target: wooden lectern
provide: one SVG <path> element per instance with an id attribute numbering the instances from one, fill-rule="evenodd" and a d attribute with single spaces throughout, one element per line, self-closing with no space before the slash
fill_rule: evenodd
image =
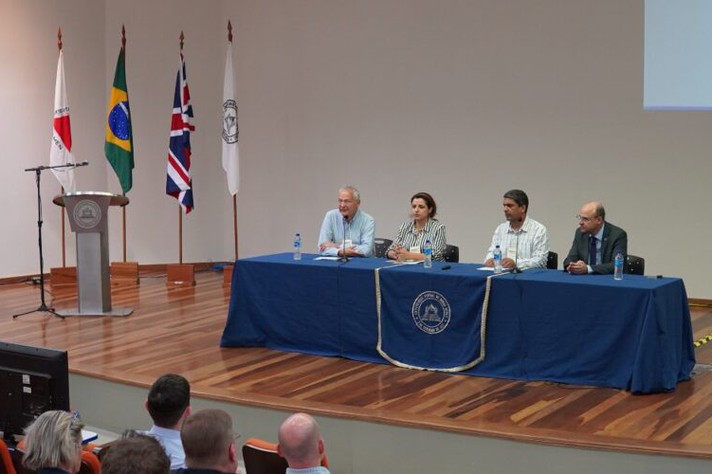
<path id="1" fill-rule="evenodd" d="M 112 308 L 109 263 L 108 228 L 108 206 L 126 206 L 129 201 L 127 197 L 104 192 L 75 192 L 55 197 L 53 203 L 66 207 L 71 229 L 76 235 L 78 307 L 57 312 L 62 316 L 127 316 L 134 311 L 129 308 Z"/>

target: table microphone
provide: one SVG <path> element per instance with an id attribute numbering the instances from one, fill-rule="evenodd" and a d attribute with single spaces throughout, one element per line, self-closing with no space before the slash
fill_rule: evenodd
<path id="1" fill-rule="evenodd" d="M 522 272 L 522 271 L 518 266 L 518 257 L 519 241 L 519 237 L 521 230 L 520 228 L 520 230 L 516 232 L 516 241 L 515 256 L 514 260 L 515 266 L 511 271 L 512 274 L 518 274 Z M 522 218 L 517 221 L 522 222 Z"/>
<path id="2" fill-rule="evenodd" d="M 344 262 L 348 262 L 350 260 L 349 259 L 346 254 L 346 231 L 347 217 L 343 215 L 343 231 L 342 252 L 342 256 L 340 260 L 340 261 Z"/>

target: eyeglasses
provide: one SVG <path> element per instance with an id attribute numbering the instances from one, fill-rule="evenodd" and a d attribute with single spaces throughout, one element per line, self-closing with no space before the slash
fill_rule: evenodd
<path id="1" fill-rule="evenodd" d="M 576 218 L 577 220 L 585 222 L 589 222 L 593 220 L 596 217 L 587 217 L 579 215 L 577 215 Z"/>
<path id="2" fill-rule="evenodd" d="M 338 202 L 338 204 L 350 204 L 354 202 L 355 202 L 355 200 L 349 199 L 344 199 L 346 200 L 339 199 Z"/>

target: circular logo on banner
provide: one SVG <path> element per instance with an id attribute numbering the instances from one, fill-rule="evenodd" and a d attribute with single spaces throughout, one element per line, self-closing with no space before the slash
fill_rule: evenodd
<path id="1" fill-rule="evenodd" d="M 237 103 L 234 99 L 229 99 L 224 102 L 223 107 L 224 112 L 222 137 L 226 144 L 230 144 L 237 143 L 239 134 L 238 123 L 238 108 Z"/>
<path id="2" fill-rule="evenodd" d="M 83 200 L 78 202 L 74 208 L 73 214 L 75 223 L 80 227 L 84 229 L 89 229 L 94 227 L 101 221 L 101 210 L 99 205 L 95 202 L 91 200 Z"/>
<path id="3" fill-rule="evenodd" d="M 415 300 L 412 306 L 412 316 L 417 327 L 422 331 L 428 334 L 437 334 L 443 331 L 448 325 L 450 321 L 450 314 L 451 312 L 449 303 L 443 295 L 434 291 L 427 291 L 420 294 Z"/>

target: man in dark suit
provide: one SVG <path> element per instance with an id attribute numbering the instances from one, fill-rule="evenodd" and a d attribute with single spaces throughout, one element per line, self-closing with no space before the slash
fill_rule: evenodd
<path id="1" fill-rule="evenodd" d="M 572 246 L 564 262 L 564 269 L 571 274 L 612 274 L 614 270 L 614 259 L 617 253 L 622 252 L 624 259 L 627 253 L 627 233 L 622 229 L 610 223 L 605 221 L 605 210 L 601 202 L 594 201 L 584 204 L 580 209 L 578 217 L 579 221 L 579 226 L 575 233 Z"/>

